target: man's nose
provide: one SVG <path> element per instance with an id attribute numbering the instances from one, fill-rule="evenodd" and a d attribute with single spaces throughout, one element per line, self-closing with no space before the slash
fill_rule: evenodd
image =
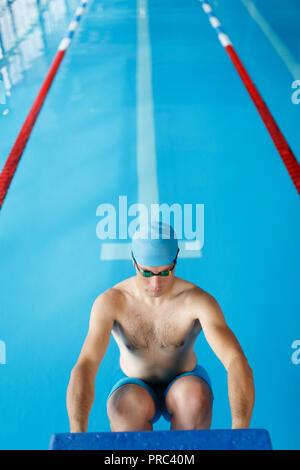
<path id="1" fill-rule="evenodd" d="M 153 287 L 157 287 L 159 286 L 161 281 L 160 280 L 160 276 L 152 276 L 152 283 Z"/>

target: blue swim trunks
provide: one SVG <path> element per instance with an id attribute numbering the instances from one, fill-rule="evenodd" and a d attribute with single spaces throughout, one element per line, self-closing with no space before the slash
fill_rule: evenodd
<path id="1" fill-rule="evenodd" d="M 148 382 L 142 380 L 134 377 L 127 377 L 120 369 L 120 375 L 121 377 L 113 387 L 110 392 L 107 399 L 108 400 L 112 393 L 120 387 L 126 384 L 136 384 L 141 386 L 149 392 L 154 401 L 156 408 L 156 413 L 151 422 L 153 425 L 159 419 L 162 414 L 167 421 L 171 421 L 171 416 L 167 410 L 165 403 L 165 399 L 168 391 L 172 384 L 178 379 L 184 376 L 190 375 L 194 375 L 199 377 L 205 381 L 209 386 L 212 392 L 211 382 L 206 370 L 200 365 L 196 365 L 196 366 L 192 371 L 184 373 L 178 375 L 168 383 L 164 384 L 160 384 Z"/>

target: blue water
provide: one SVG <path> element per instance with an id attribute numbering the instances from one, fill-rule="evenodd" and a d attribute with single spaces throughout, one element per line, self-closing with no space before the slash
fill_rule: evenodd
<path id="1" fill-rule="evenodd" d="M 119 195 L 128 195 L 128 206 L 138 200 L 137 139 L 137 6 L 134 0 L 90 0 L 53 84 L 24 153 L 0 214 L 0 339 L 6 346 L 6 364 L 0 364 L 0 449 L 47 449 L 51 433 L 69 431 L 65 397 L 70 371 L 77 359 L 87 331 L 91 306 L 98 295 L 121 280 L 134 274 L 132 264 L 126 260 L 100 260 L 101 242 L 96 235 L 96 207 L 105 202 L 117 206 Z M 299 310 L 299 196 L 255 108 L 226 53 L 220 44 L 197 0 L 147 0 L 152 64 L 153 111 L 159 203 L 205 204 L 205 241 L 201 258 L 179 260 L 176 274 L 195 283 L 215 296 L 221 306 L 228 323 L 238 338 L 254 372 L 256 400 L 251 427 L 269 429 L 274 447 L 278 449 L 300 449 L 299 408 L 300 365 L 292 362 L 292 342 L 300 339 Z M 61 0 L 30 3 L 0 0 L 0 84 L 3 88 L 0 103 L 0 170 L 3 165 L 78 5 L 76 0 Z M 291 102 L 293 76 L 241 1 L 234 0 L 212 1 L 217 15 L 296 155 L 300 154 L 299 123 L 300 106 Z M 254 4 L 299 63 L 299 31 L 300 8 L 296 0 L 284 2 L 254 0 Z M 201 333 L 197 340 L 196 351 L 199 361 L 210 373 L 215 395 L 212 428 L 228 428 L 231 424 L 226 372 Z M 96 379 L 96 397 L 89 421 L 89 431 L 109 431 L 105 402 L 118 370 L 118 349 L 112 338 Z M 169 428 L 162 418 L 154 427 L 158 430 Z"/>

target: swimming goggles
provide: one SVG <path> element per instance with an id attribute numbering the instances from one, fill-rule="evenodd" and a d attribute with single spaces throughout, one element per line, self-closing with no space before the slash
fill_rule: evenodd
<path id="1" fill-rule="evenodd" d="M 170 274 L 175 268 L 176 263 L 178 254 L 179 252 L 179 247 L 175 258 L 173 262 L 171 267 L 167 270 L 162 271 L 158 273 L 153 273 L 152 271 L 144 270 L 138 266 L 137 262 L 134 257 L 132 250 L 131 253 L 134 263 L 138 270 L 142 275 L 144 277 L 148 277 L 157 276 L 166 277 L 170 275 Z"/>

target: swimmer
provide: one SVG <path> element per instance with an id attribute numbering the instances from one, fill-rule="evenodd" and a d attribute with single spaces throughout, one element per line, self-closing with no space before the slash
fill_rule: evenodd
<path id="1" fill-rule="evenodd" d="M 198 364 L 194 348 L 196 338 L 202 330 L 208 343 L 227 371 L 229 400 L 232 420 L 232 429 L 249 428 L 254 402 L 254 387 L 252 370 L 236 337 L 226 323 L 221 309 L 214 297 L 193 283 L 174 275 L 179 251 L 175 232 L 169 225 L 159 222 L 140 227 L 132 239 L 132 262 L 136 272 L 134 276 L 120 282 L 97 297 L 91 311 L 89 330 L 77 362 L 72 370 L 67 393 L 67 407 L 71 432 L 87 432 L 88 421 L 95 395 L 95 377 L 112 335 L 120 349 L 120 376 L 107 397 L 107 412 L 112 432 L 153 430 L 153 424 L 163 415 L 170 423 L 171 430 L 198 430 L 210 428 L 212 419 L 213 393 L 210 378 L 202 365 Z"/>

